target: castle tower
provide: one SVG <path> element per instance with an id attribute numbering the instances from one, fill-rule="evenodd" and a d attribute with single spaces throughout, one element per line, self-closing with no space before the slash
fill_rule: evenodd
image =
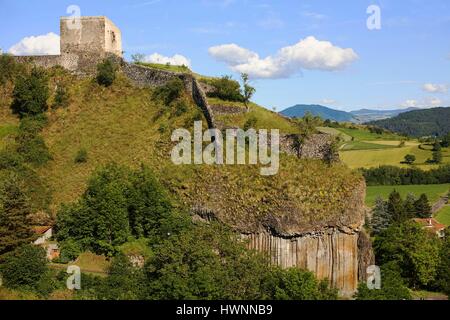
<path id="1" fill-rule="evenodd" d="M 91 17 L 86 16 L 77 18 L 69 17 L 62 17 L 60 20 L 60 27 L 61 55 L 92 53 L 103 57 L 108 54 L 113 54 L 122 58 L 122 39 L 120 29 L 114 25 L 114 23 L 105 16 Z"/>

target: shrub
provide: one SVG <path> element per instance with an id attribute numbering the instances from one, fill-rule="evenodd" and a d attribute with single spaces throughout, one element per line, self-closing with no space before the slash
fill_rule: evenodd
<path id="1" fill-rule="evenodd" d="M 71 239 L 69 239 L 65 241 L 60 243 L 61 254 L 60 255 L 59 262 L 62 263 L 67 263 L 76 260 L 79 255 L 80 255 L 82 251 L 80 245 L 75 241 Z"/>
<path id="2" fill-rule="evenodd" d="M 34 116 L 43 113 L 48 110 L 47 100 L 49 96 L 48 84 L 48 80 L 44 72 L 36 68 L 34 68 L 29 76 L 19 77 L 16 81 L 15 87 L 13 93 L 13 100 L 11 107 L 13 113 L 18 114 L 21 118 L 27 116 Z"/>
<path id="3" fill-rule="evenodd" d="M 54 101 L 52 108 L 55 109 L 60 107 L 64 108 L 68 106 L 69 102 L 69 97 L 68 93 L 66 89 L 62 84 L 58 85 L 56 91 Z"/>
<path id="4" fill-rule="evenodd" d="M 174 106 L 174 115 L 178 117 L 182 115 L 187 112 L 189 107 L 188 106 L 187 102 L 183 99 L 178 101 L 177 101 Z"/>
<path id="5" fill-rule="evenodd" d="M 410 165 L 413 164 L 416 160 L 416 156 L 414 155 L 409 154 L 407 155 L 406 155 L 404 159 L 406 161 L 404 162 Z"/>
<path id="6" fill-rule="evenodd" d="M 97 66 L 97 74 L 96 79 L 98 83 L 99 84 L 108 87 L 112 85 L 116 77 L 116 72 L 117 68 L 113 60 L 109 58 L 104 60 L 100 63 Z"/>
<path id="7" fill-rule="evenodd" d="M 5 286 L 12 289 L 23 289 L 36 291 L 41 282 L 48 270 L 48 263 L 44 249 L 31 245 L 23 245 L 12 252 L 5 257 L 4 261 L 0 266 L 0 271 L 2 275 Z"/>
<path id="8" fill-rule="evenodd" d="M 39 166 L 46 164 L 50 160 L 52 159 L 51 155 L 46 145 L 44 140 L 41 136 L 37 135 L 32 137 L 27 137 L 25 133 L 20 133 L 17 139 L 18 145 L 17 150 L 19 154 L 23 157 L 25 161 Z"/>
<path id="9" fill-rule="evenodd" d="M 15 77 L 18 68 L 16 63 L 13 57 L 7 54 L 1 54 L 0 57 L 0 85 L 5 85 L 8 81 L 12 81 Z"/>
<path id="10" fill-rule="evenodd" d="M 232 80 L 231 76 L 224 76 L 219 79 L 210 80 L 210 84 L 214 87 L 214 90 L 208 94 L 209 97 L 213 97 L 228 101 L 243 102 L 245 101 L 245 99 L 241 92 L 240 85 L 238 81 Z"/>
<path id="11" fill-rule="evenodd" d="M 156 89 L 154 94 L 156 98 L 158 98 L 162 100 L 166 105 L 170 105 L 173 102 L 178 99 L 183 95 L 185 88 L 184 83 L 181 79 L 177 78 L 173 78 L 173 79 L 169 81 L 164 85 Z"/>
<path id="12" fill-rule="evenodd" d="M 257 123 L 257 118 L 255 116 L 251 116 L 245 123 L 243 129 L 244 130 L 246 131 L 250 129 L 255 129 L 255 127 Z"/>
<path id="13" fill-rule="evenodd" d="M 88 154 L 86 149 L 85 148 L 81 148 L 77 153 L 75 157 L 74 162 L 78 164 L 82 163 L 86 163 L 88 160 Z"/>

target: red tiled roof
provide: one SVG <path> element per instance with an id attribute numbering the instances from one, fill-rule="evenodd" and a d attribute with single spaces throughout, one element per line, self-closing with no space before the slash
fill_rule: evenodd
<path id="1" fill-rule="evenodd" d="M 414 221 L 422 225 L 424 228 L 428 228 L 433 229 L 436 231 L 441 231 L 445 229 L 446 229 L 446 225 L 442 224 L 440 224 L 437 220 L 433 218 L 423 219 L 416 218 Z"/>
<path id="2" fill-rule="evenodd" d="M 41 235 L 48 231 L 48 230 L 52 228 L 52 226 L 36 226 L 32 227 L 32 228 L 35 233 L 36 234 Z"/>

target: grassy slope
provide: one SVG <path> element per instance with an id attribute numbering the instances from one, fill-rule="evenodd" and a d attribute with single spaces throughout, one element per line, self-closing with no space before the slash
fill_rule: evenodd
<path id="1" fill-rule="evenodd" d="M 165 64 L 149 63 L 139 62 L 135 64 L 155 69 L 170 71 L 175 72 L 187 73 L 187 72 L 191 73 L 191 70 L 186 66 L 182 66 Z"/>
<path id="2" fill-rule="evenodd" d="M 227 127 L 243 127 L 247 120 L 251 118 L 256 118 L 257 120 L 255 127 L 255 129 L 279 129 L 281 133 L 289 134 L 294 133 L 299 133 L 299 129 L 292 122 L 276 113 L 262 107 L 252 104 L 248 113 L 237 114 L 233 115 L 220 115 L 216 116 L 216 120 L 220 121 L 222 123 Z"/>
<path id="3" fill-rule="evenodd" d="M 448 205 L 445 207 L 440 211 L 438 213 L 436 217 L 436 218 L 439 222 L 448 226 L 450 226 L 450 205 Z"/>
<path id="4" fill-rule="evenodd" d="M 155 173 L 184 208 L 196 205 L 216 209 L 220 218 L 232 225 L 244 229 L 257 228 L 261 221 L 277 221 L 279 228 L 286 232 L 333 222 L 354 223 L 360 219 L 359 215 L 364 191 L 361 187 L 361 176 L 340 165 L 330 167 L 318 161 L 300 161 L 294 157 L 282 156 L 280 174 L 272 177 L 261 177 L 258 166 L 196 166 L 192 165 L 174 166 L 169 158 L 173 143 L 169 140 L 173 129 L 182 127 L 192 128 L 193 118 L 201 112 L 192 102 L 187 112 L 180 116 L 171 115 L 170 110 L 158 117 L 161 112 L 170 108 L 152 99 L 152 90 L 135 88 L 123 76 L 110 88 L 102 88 L 89 79 L 77 79 L 67 75 L 57 75 L 67 83 L 70 96 L 69 108 L 49 112 L 49 125 L 43 130 L 43 136 L 54 158 L 44 167 L 39 169 L 39 173 L 47 180 L 53 192 L 52 213 L 56 213 L 61 204 L 74 201 L 83 193 L 88 178 L 97 167 L 112 161 L 136 167 L 143 163 L 150 165 Z M 250 112 L 228 120 L 241 127 L 250 116 L 257 117 L 257 128 L 276 128 L 286 133 L 296 132 L 297 128 L 289 121 L 268 110 L 254 106 Z M 87 148 L 89 162 L 75 165 L 74 158 L 79 148 Z M 163 131 L 159 130 L 162 126 L 167 128 Z"/>
<path id="5" fill-rule="evenodd" d="M 382 198 L 387 199 L 389 195 L 393 190 L 397 190 L 401 195 L 404 199 L 408 193 L 413 193 L 417 197 L 424 193 L 427 195 L 431 203 L 435 202 L 443 195 L 449 192 L 450 188 L 450 184 L 444 184 L 440 185 L 416 185 L 394 186 L 371 186 L 367 187 L 366 205 L 373 206 L 378 195 L 382 196 Z"/>

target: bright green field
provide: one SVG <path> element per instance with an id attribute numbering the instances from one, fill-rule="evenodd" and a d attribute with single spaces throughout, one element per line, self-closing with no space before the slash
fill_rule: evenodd
<path id="1" fill-rule="evenodd" d="M 424 193 L 426 194 L 431 204 L 435 203 L 439 200 L 440 196 L 445 195 L 450 189 L 450 184 L 444 184 L 440 185 L 411 185 L 389 186 L 371 186 L 367 187 L 366 201 L 366 205 L 373 206 L 377 197 L 380 195 L 383 199 L 387 199 L 389 195 L 393 190 L 397 190 L 401 194 L 402 198 L 406 198 L 409 193 L 413 193 L 417 197 Z"/>
<path id="2" fill-rule="evenodd" d="M 408 145 L 406 147 L 398 148 L 389 148 L 369 150 L 360 150 L 342 151 L 340 154 L 342 160 L 351 168 L 371 168 L 383 165 L 389 165 L 403 167 L 416 167 L 427 170 L 437 167 L 437 165 L 432 165 L 426 164 L 426 161 L 432 157 L 432 151 L 419 149 L 419 145 L 406 144 Z M 410 166 L 406 164 L 403 164 L 404 158 L 407 154 L 411 154 L 415 155 L 417 159 L 414 165 Z M 450 163 L 450 150 L 447 148 L 443 150 L 443 163 Z"/>
<path id="3" fill-rule="evenodd" d="M 436 218 L 439 222 L 448 226 L 450 226 L 450 205 L 449 205 L 445 207 L 437 214 Z"/>
<path id="4" fill-rule="evenodd" d="M 371 133 L 370 131 L 361 129 L 339 128 L 338 130 L 354 138 L 354 140 L 361 141 L 365 141 L 386 140 L 396 140 L 400 141 L 405 138 L 393 133 L 384 133 L 380 135 L 375 133 Z"/>

